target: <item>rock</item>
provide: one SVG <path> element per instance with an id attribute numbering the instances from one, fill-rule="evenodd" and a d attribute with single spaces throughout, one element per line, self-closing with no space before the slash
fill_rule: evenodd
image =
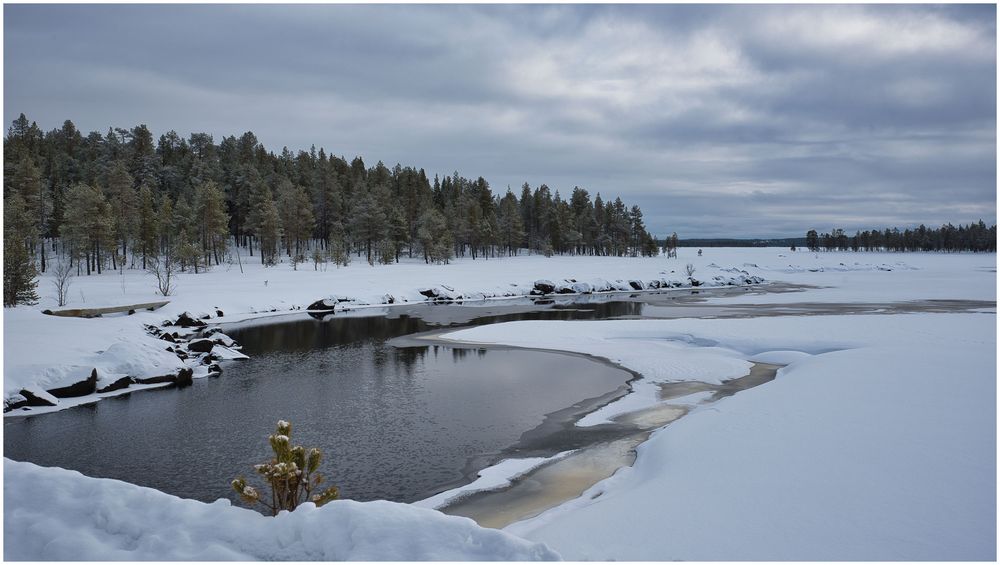
<path id="1" fill-rule="evenodd" d="M 326 316 L 335 314 L 332 310 L 328 311 L 306 311 L 307 315 L 314 319 L 319 320 L 323 320 Z"/>
<path id="2" fill-rule="evenodd" d="M 620 279 L 616 279 L 612 284 L 613 290 L 620 291 L 628 291 L 633 290 L 632 286 L 626 282 Z"/>
<path id="3" fill-rule="evenodd" d="M 591 294 L 593 291 L 593 287 L 589 283 L 583 282 L 579 282 L 573 281 L 571 287 L 574 291 L 580 294 Z"/>
<path id="4" fill-rule="evenodd" d="M 158 337 L 161 339 L 172 343 L 176 343 L 175 339 L 171 334 L 167 333 L 164 333 Z"/>
<path id="5" fill-rule="evenodd" d="M 16 409 L 23 408 L 27 409 L 25 404 L 27 400 L 25 397 L 19 394 L 15 394 L 4 399 L 4 413 L 9 412 Z"/>
<path id="6" fill-rule="evenodd" d="M 219 317 L 223 317 L 224 315 L 223 311 L 220 309 L 216 309 L 216 316 Z"/>
<path id="7" fill-rule="evenodd" d="M 201 359 L 201 363 L 205 365 L 210 365 L 215 362 L 221 360 L 220 356 L 212 354 L 208 354 Z"/>
<path id="8" fill-rule="evenodd" d="M 606 292 L 614 290 L 614 288 L 610 282 L 603 279 L 599 279 L 595 284 L 593 288 L 593 292 Z"/>
<path id="9" fill-rule="evenodd" d="M 422 295 L 436 302 L 445 302 L 459 300 L 463 300 L 463 295 L 455 293 L 453 288 L 441 284 L 440 286 L 436 287 L 425 288 L 417 291 Z"/>
<path id="10" fill-rule="evenodd" d="M 225 334 L 220 332 L 216 334 L 212 337 L 212 341 L 216 344 L 221 345 L 227 347 L 233 347 L 236 343 L 232 338 Z"/>
<path id="11" fill-rule="evenodd" d="M 186 328 L 191 327 L 204 327 L 208 325 L 204 321 L 196 319 L 190 312 L 184 312 L 170 325 L 174 325 Z"/>
<path id="12" fill-rule="evenodd" d="M 566 284 L 560 284 L 556 286 L 555 292 L 558 294 L 572 294 L 577 292 L 572 285 Z"/>
<path id="13" fill-rule="evenodd" d="M 143 384 L 154 384 L 168 382 L 174 383 L 178 376 L 170 374 L 172 375 L 166 375 L 143 378 L 132 378 L 136 383 Z"/>
<path id="14" fill-rule="evenodd" d="M 547 294 L 552 293 L 555 289 L 555 285 L 552 281 L 542 279 L 536 280 L 533 284 L 533 290 L 538 292 L 542 294 Z"/>
<path id="15" fill-rule="evenodd" d="M 127 314 L 129 315 L 133 315 L 135 314 L 135 310 L 134 309 L 130 309 Z"/>
<path id="16" fill-rule="evenodd" d="M 307 307 L 307 310 L 312 311 L 333 311 L 337 304 L 337 302 L 329 299 L 322 299 L 314 302 Z"/>
<path id="17" fill-rule="evenodd" d="M 175 353 L 179 359 L 184 360 L 188 359 L 188 354 L 184 351 L 180 349 L 179 349 L 175 351 Z"/>
<path id="18" fill-rule="evenodd" d="M 209 374 L 217 376 L 222 374 L 223 371 L 220 365 L 218 363 L 209 365 L 208 370 Z"/>
<path id="19" fill-rule="evenodd" d="M 634 290 L 643 290 L 644 288 L 642 281 L 638 280 L 629 280 L 628 283 L 630 287 Z"/>
<path id="20" fill-rule="evenodd" d="M 66 398 L 84 396 L 89 394 L 93 394 L 96 390 L 97 376 L 97 368 L 92 370 L 91 375 L 86 379 L 65 387 L 62 387 L 46 390 L 51 394 L 57 398 Z"/>
<path id="21" fill-rule="evenodd" d="M 102 393 L 109 392 L 126 388 L 136 381 L 131 377 L 127 376 L 118 379 L 112 383 L 102 388 L 99 389 L 95 392 Z"/>
<path id="22" fill-rule="evenodd" d="M 703 283 L 697 279 L 691 278 L 690 280 L 691 286 L 696 287 L 700 287 Z"/>
<path id="23" fill-rule="evenodd" d="M 187 347 L 189 351 L 201 353 L 210 353 L 214 345 L 214 341 L 207 339 L 197 339 L 188 343 Z"/>
<path id="24" fill-rule="evenodd" d="M 649 289 L 659 289 L 661 286 L 661 281 L 655 279 L 648 282 L 647 287 Z"/>
<path id="25" fill-rule="evenodd" d="M 52 315 L 52 311 L 49 309 L 44 309 L 43 311 L 42 309 L 42 314 L 51 315 Z"/>
<path id="26" fill-rule="evenodd" d="M 22 407 L 33 406 L 37 407 L 46 406 L 55 406 L 55 404 L 48 400 L 37 396 L 25 389 L 22 389 L 19 393 L 24 400 L 22 401 L 13 403 L 4 408 L 6 412 L 9 409 L 14 409 Z"/>
<path id="27" fill-rule="evenodd" d="M 394 304 L 396 301 L 395 297 L 390 294 L 385 294 L 382 298 L 382 302 L 386 304 Z"/>
<path id="28" fill-rule="evenodd" d="M 208 337 L 222 332 L 222 329 L 219 327 L 215 327 L 205 330 L 202 334 L 202 336 L 207 338 Z"/>
<path id="29" fill-rule="evenodd" d="M 175 378 L 174 383 L 179 387 L 188 386 L 193 384 L 193 370 L 190 368 L 181 369 Z"/>

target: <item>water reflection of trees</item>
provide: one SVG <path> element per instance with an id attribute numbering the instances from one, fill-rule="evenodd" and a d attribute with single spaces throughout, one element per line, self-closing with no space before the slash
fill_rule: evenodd
<path id="1" fill-rule="evenodd" d="M 415 369 L 418 365 L 422 364 L 429 348 L 424 346 L 422 347 L 416 347 L 394 348 L 395 352 L 394 358 L 398 367 L 402 368 L 408 377 L 412 377 Z"/>
<path id="2" fill-rule="evenodd" d="M 339 345 L 368 341 L 380 342 L 396 337 L 428 330 L 428 326 L 420 318 L 404 317 L 391 319 L 381 316 L 359 317 L 345 317 L 327 316 L 324 320 L 305 319 L 288 322 L 255 326 L 232 332 L 231 336 L 238 341 L 251 356 L 255 353 L 274 351 L 311 351 Z"/>
<path id="3" fill-rule="evenodd" d="M 439 319 L 444 306 L 426 306 L 413 306 L 408 314 L 391 318 L 384 316 L 347 316 L 332 314 L 320 320 L 309 318 L 232 330 L 229 334 L 241 344 L 249 355 L 267 352 L 309 352 L 336 346 L 362 342 L 381 343 L 393 338 L 429 330 L 441 323 L 430 324 L 421 318 L 421 313 L 429 313 L 433 310 L 435 319 Z M 644 304 L 639 301 L 620 301 L 558 303 L 540 307 L 536 310 L 497 314 L 475 318 L 467 323 L 471 325 L 483 325 L 510 321 L 533 320 L 589 320 L 641 315 Z M 465 322 L 469 315 L 467 306 L 463 312 L 455 311 L 455 318 Z"/>

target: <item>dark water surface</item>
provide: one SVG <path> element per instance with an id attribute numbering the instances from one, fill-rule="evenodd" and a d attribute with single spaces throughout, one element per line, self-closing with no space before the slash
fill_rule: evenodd
<path id="1" fill-rule="evenodd" d="M 470 349 L 441 346 L 393 347 L 386 340 L 453 324 L 479 324 L 518 319 L 591 319 L 638 315 L 643 307 L 639 303 L 624 301 L 572 307 L 525 304 L 490 307 L 418 306 L 391 310 L 388 315 L 360 316 L 338 314 L 319 321 L 302 315 L 267 324 L 237 324 L 224 330 L 242 344 L 250 360 L 225 362 L 222 377 L 196 380 L 190 387 L 126 395 L 50 414 L 4 419 L 4 456 L 77 470 L 89 476 L 115 478 L 188 498 L 211 501 L 224 496 L 234 500 L 228 482 L 240 473 L 259 485 L 251 466 L 270 458 L 266 438 L 279 418 L 293 422 L 293 443 L 324 449 L 323 472 L 345 497 L 358 500 L 385 499 L 410 502 L 463 483 L 480 467 L 531 430 L 541 428 L 546 416 L 587 400 L 625 393 L 631 373 L 578 356 L 512 349 Z"/>

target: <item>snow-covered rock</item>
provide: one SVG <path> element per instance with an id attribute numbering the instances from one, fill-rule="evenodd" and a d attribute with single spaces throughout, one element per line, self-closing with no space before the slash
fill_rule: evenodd
<path id="1" fill-rule="evenodd" d="M 546 279 L 540 279 L 533 282 L 533 293 L 542 294 L 549 294 L 555 291 L 556 287 L 555 283 L 550 280 Z"/>

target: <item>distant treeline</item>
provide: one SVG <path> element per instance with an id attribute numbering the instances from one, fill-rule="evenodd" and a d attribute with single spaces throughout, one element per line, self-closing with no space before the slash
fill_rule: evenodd
<path id="1" fill-rule="evenodd" d="M 716 238 L 704 238 L 700 239 L 682 239 L 678 240 L 678 247 L 779 247 L 804 246 L 806 242 L 805 238 L 750 239 Z"/>
<path id="2" fill-rule="evenodd" d="M 305 261 L 345 263 L 353 252 L 373 264 L 397 262 L 401 255 L 422 257 L 429 262 L 446 263 L 453 256 L 489 257 L 518 254 L 519 248 L 545 254 L 576 254 L 633 256 L 658 254 L 658 244 L 645 227 L 640 206 L 627 206 L 619 197 L 609 201 L 576 186 L 567 199 L 543 184 L 533 188 L 525 182 L 519 191 L 494 194 L 484 177 L 472 179 L 458 175 L 428 178 L 423 169 L 379 164 L 369 168 L 359 156 L 350 161 L 319 150 L 270 152 L 251 133 L 225 137 L 218 143 L 207 133 L 192 133 L 186 140 L 172 130 L 156 139 L 145 125 L 84 135 L 67 119 L 62 127 L 45 133 L 22 114 L 7 131 L 4 148 L 5 247 L 22 247 L 28 258 L 4 255 L 12 265 L 30 262 L 44 272 L 55 255 L 86 275 L 107 269 L 148 268 L 150 263 L 169 262 L 194 271 L 221 263 L 234 248 L 270 266 L 284 254 L 294 263 Z"/>
<path id="3" fill-rule="evenodd" d="M 989 227 L 980 219 L 977 223 L 955 226 L 949 223 L 937 229 L 928 228 L 922 224 L 916 229 L 893 229 L 857 231 L 853 236 L 848 236 L 843 229 L 836 229 L 829 233 L 818 234 L 815 230 L 809 230 L 806 235 L 805 246 L 812 251 L 826 250 L 879 251 L 956 251 L 995 252 L 997 241 L 996 225 Z"/>

